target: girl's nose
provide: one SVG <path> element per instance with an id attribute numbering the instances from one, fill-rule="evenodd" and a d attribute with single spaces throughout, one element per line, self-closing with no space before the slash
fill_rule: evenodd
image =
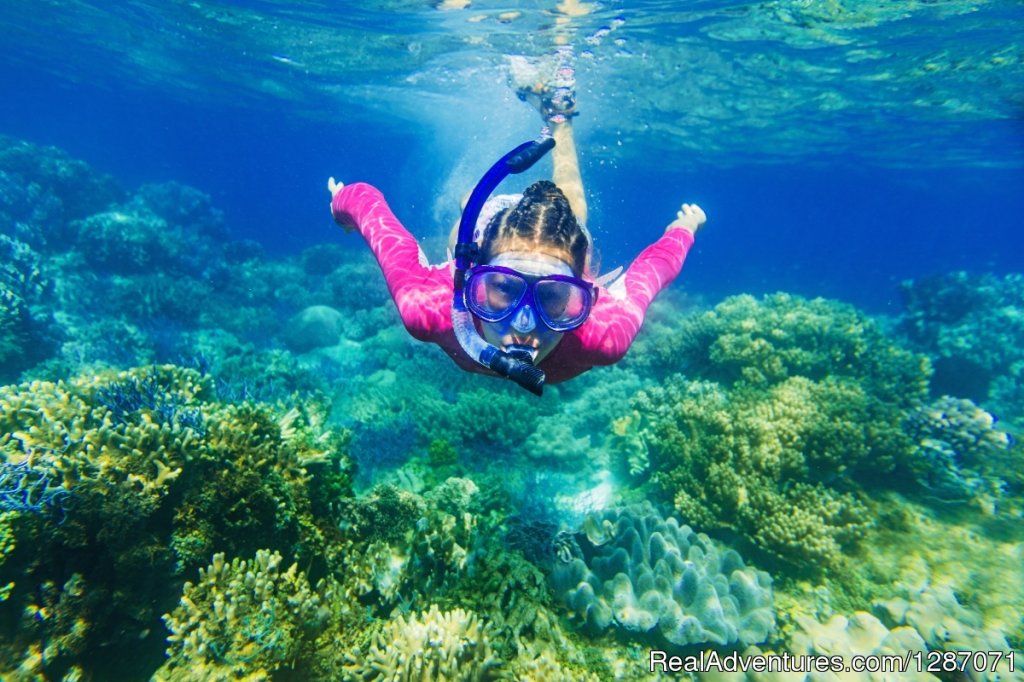
<path id="1" fill-rule="evenodd" d="M 525 305 L 515 314 L 511 324 L 512 328 L 518 333 L 525 334 L 533 331 L 536 327 L 536 320 L 530 305 Z"/>

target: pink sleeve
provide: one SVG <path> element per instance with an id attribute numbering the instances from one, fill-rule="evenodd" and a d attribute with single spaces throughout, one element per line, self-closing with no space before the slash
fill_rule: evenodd
<path id="1" fill-rule="evenodd" d="M 586 365 L 607 365 L 615 363 L 623 357 L 635 338 L 644 320 L 647 308 L 660 291 L 669 285 L 679 273 L 686 256 L 694 241 L 693 235 L 684 228 L 668 229 L 659 240 L 645 249 L 632 263 L 621 280 L 608 289 L 601 291 L 590 318 L 575 334 L 580 344 L 576 361 Z"/>
<path id="2" fill-rule="evenodd" d="M 366 183 L 354 183 L 346 186 L 334 196 L 331 206 L 333 217 L 340 226 L 357 228 L 371 249 L 380 266 L 392 297 L 407 330 L 418 340 L 438 342 L 438 338 L 452 331 L 450 313 L 453 290 L 452 277 L 447 265 L 431 267 L 416 240 L 396 218 L 378 189 Z"/>

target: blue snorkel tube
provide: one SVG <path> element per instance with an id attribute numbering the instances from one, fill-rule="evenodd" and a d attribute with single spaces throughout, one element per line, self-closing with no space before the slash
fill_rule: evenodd
<path id="1" fill-rule="evenodd" d="M 540 138 L 521 144 L 500 158 L 484 175 L 473 190 L 462 214 L 455 251 L 454 290 L 451 315 L 454 330 L 459 343 L 469 356 L 484 366 L 510 379 L 538 396 L 542 395 L 545 375 L 542 370 L 534 366 L 529 355 L 507 353 L 490 344 L 477 333 L 472 314 L 466 309 L 463 295 L 466 273 L 470 266 L 480 258 L 479 248 L 473 238 L 476 222 L 487 199 L 499 184 L 510 174 L 519 174 L 530 168 L 556 144 L 550 136 L 543 134 Z"/>

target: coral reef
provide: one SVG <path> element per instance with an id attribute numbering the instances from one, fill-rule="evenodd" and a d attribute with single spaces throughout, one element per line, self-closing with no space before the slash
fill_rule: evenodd
<path id="1" fill-rule="evenodd" d="M 14 552 L 0 565 L 0 584 L 15 583 L 3 608 L 34 607 L 4 621 L 22 623 L 0 658 L 26 656 L 57 642 L 61 656 L 45 658 L 49 676 L 100 641 L 129 642 L 152 632 L 161 603 L 174 596 L 181 577 L 219 551 L 235 555 L 255 552 L 263 542 L 324 571 L 325 536 L 336 533 L 337 509 L 320 502 L 317 517 L 312 515 L 313 500 L 322 500 L 324 486 L 346 495 L 342 437 L 324 429 L 325 408 L 296 408 L 281 415 L 265 405 L 226 405 L 212 400 L 212 383 L 197 372 L 168 365 L 82 376 L 69 381 L 27 383 L 0 389 L 0 466 L 4 467 L 20 515 Z M 59 618 L 36 618 L 32 613 L 67 613 Z M 312 481 L 309 471 L 329 474 Z"/>
<path id="2" fill-rule="evenodd" d="M 645 658 L 653 645 L 685 653 L 700 649 L 829 654 L 1020 648 L 1022 641 L 1021 449 L 1010 439 L 1024 406 L 1019 277 L 953 275 L 907 285 L 908 312 L 899 327 L 928 359 L 903 349 L 877 324 L 846 304 L 783 294 L 734 297 L 707 311 L 678 291 L 659 296 L 628 359 L 548 390 L 539 401 L 506 382 L 467 374 L 403 330 L 379 268 L 370 254 L 329 243 L 274 259 L 253 241 L 233 241 L 208 194 L 174 182 L 124 190 L 62 152 L 0 137 L 0 381 L 22 382 L 0 388 L 0 678 L 22 680 L 156 679 L 161 680 L 382 680 L 386 679 L 655 680 Z M 773 571 L 773 581 L 697 530 L 714 534 Z M 611 507 L 660 496 L 689 527 L 644 506 Z"/>
<path id="3" fill-rule="evenodd" d="M 581 555 L 555 566 L 551 582 L 577 619 L 599 632 L 612 624 L 632 632 L 657 634 L 674 646 L 707 643 L 722 645 L 764 642 L 774 626 L 771 580 L 767 573 L 746 568 L 736 551 L 718 549 L 707 536 L 695 533 L 687 526 L 680 526 L 673 517 L 664 520 L 649 506 L 607 512 L 589 519 L 586 535 L 580 539 Z"/>

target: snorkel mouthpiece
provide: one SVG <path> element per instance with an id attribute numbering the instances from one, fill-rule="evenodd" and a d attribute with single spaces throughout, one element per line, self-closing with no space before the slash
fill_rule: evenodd
<path id="1" fill-rule="evenodd" d="M 530 353 L 526 351 L 516 350 L 506 353 L 498 350 L 491 359 L 488 366 L 493 370 L 507 377 L 526 389 L 538 396 L 542 395 L 545 378 L 543 370 L 534 366 Z"/>
<path id="2" fill-rule="evenodd" d="M 466 271 L 479 256 L 477 245 L 473 239 L 475 225 L 485 202 L 494 190 L 508 175 L 521 173 L 530 168 L 554 146 L 555 142 L 545 130 L 538 139 L 523 143 L 504 155 L 485 173 L 472 192 L 461 217 L 457 243 L 455 249 L 454 293 L 451 314 L 454 330 L 459 343 L 469 356 L 481 364 L 510 379 L 538 396 L 542 395 L 545 374 L 542 370 L 534 366 L 530 354 L 514 351 L 507 353 L 486 342 L 476 330 L 471 313 L 466 309 L 463 297 Z"/>

